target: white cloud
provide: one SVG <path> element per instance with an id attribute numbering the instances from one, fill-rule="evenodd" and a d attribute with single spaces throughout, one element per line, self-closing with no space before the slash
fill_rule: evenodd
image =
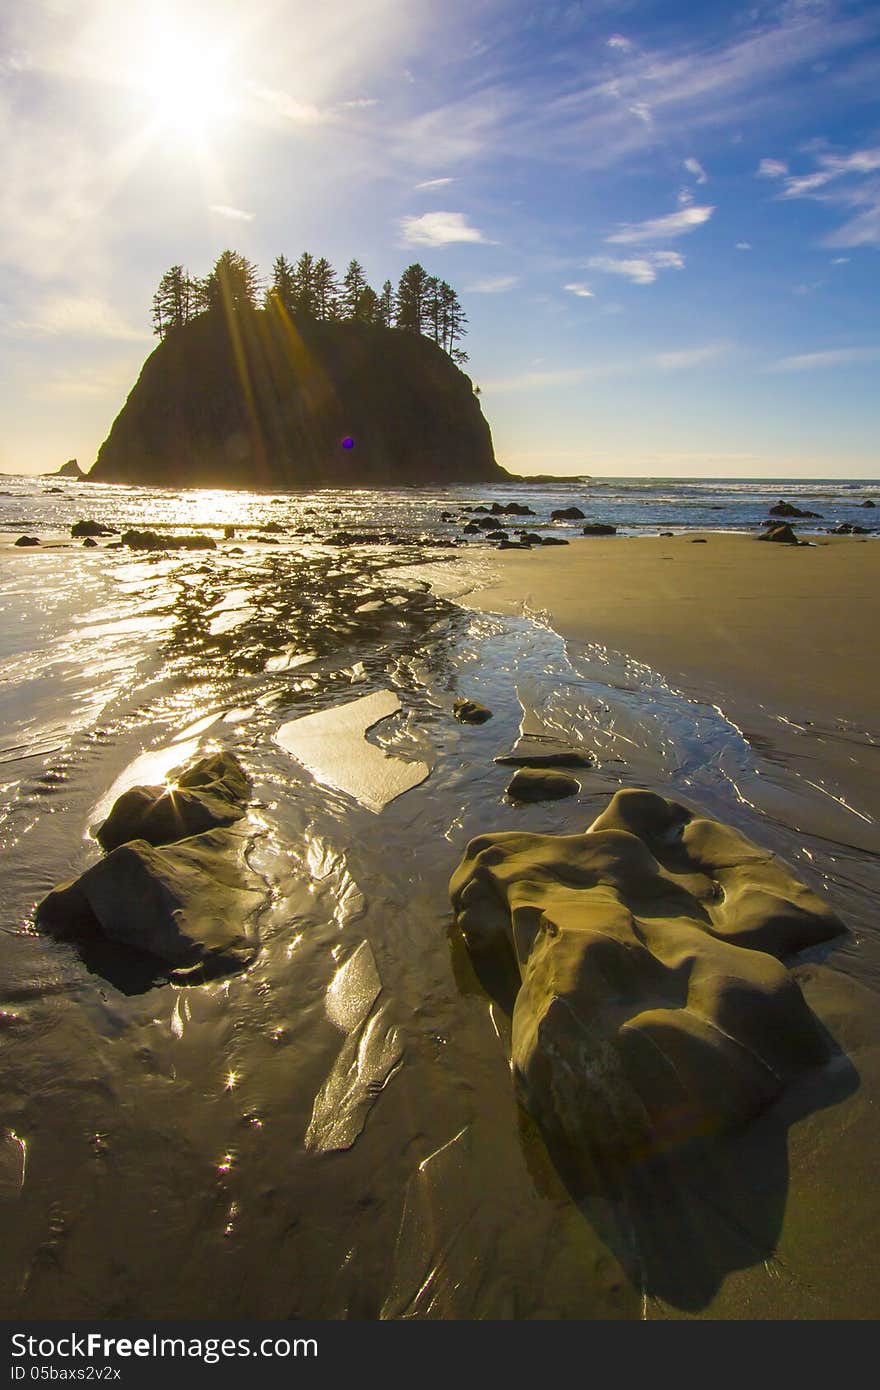
<path id="1" fill-rule="evenodd" d="M 880 147 L 856 151 L 846 156 L 821 154 L 818 161 L 821 167 L 818 171 L 802 176 L 793 176 L 786 179 L 782 197 L 787 198 L 806 196 L 833 181 L 850 174 L 869 174 L 880 170 Z"/>
<path id="2" fill-rule="evenodd" d="M 456 181 L 451 177 L 441 177 L 420 182 L 415 185 L 416 190 L 429 190 L 446 186 Z"/>
<path id="3" fill-rule="evenodd" d="M 631 50 L 633 46 L 632 41 L 620 34 L 613 34 L 607 41 L 607 47 L 622 51 L 627 51 Z"/>
<path id="4" fill-rule="evenodd" d="M 456 242 L 486 243 L 487 239 L 482 232 L 468 223 L 466 215 L 460 212 L 438 211 L 415 217 L 405 217 L 401 223 L 406 245 L 439 246 Z"/>
<path id="5" fill-rule="evenodd" d="M 846 264 L 850 262 L 850 257 L 836 257 L 832 259 L 832 265 L 837 265 Z"/>
<path id="6" fill-rule="evenodd" d="M 773 179 L 782 177 L 788 174 L 788 165 L 782 161 L 770 158 L 763 158 L 760 163 L 756 172 L 755 177 Z"/>
<path id="7" fill-rule="evenodd" d="M 246 89 L 253 101 L 256 111 L 285 124 L 310 126 L 319 124 L 328 118 L 314 103 L 298 100 L 282 89 L 274 88 L 251 82 Z"/>
<path id="8" fill-rule="evenodd" d="M 705 170 L 696 158 L 691 157 L 684 161 L 684 167 L 695 177 L 697 184 L 703 184 L 707 182 L 708 176 Z"/>
<path id="9" fill-rule="evenodd" d="M 505 292 L 516 287 L 520 282 L 519 277 L 512 275 L 503 275 L 495 277 L 487 277 L 473 282 L 464 287 L 466 293 L 482 293 L 489 294 Z"/>
<path id="10" fill-rule="evenodd" d="M 245 210 L 222 204 L 210 204 L 208 210 L 213 213 L 224 218 L 235 221 L 249 222 L 254 220 L 255 214 Z"/>
<path id="11" fill-rule="evenodd" d="M 644 256 L 634 258 L 592 257 L 587 263 L 588 268 L 597 270 L 604 273 L 623 276 L 638 284 L 650 284 L 656 280 L 658 270 L 670 268 L 682 269 L 685 263 L 683 258 L 679 253 L 670 251 L 647 252 Z"/>
<path id="12" fill-rule="evenodd" d="M 577 297 L 586 298 L 594 297 L 593 293 L 585 284 L 578 282 L 574 282 L 564 285 L 565 290 L 573 294 Z"/>
<path id="13" fill-rule="evenodd" d="M 680 206 L 688 206 L 694 202 L 694 196 L 692 192 L 684 186 L 678 191 L 677 200 Z"/>
<path id="14" fill-rule="evenodd" d="M 848 156 L 819 152 L 816 158 L 820 167 L 811 173 L 787 177 L 779 197 L 783 199 L 806 197 L 850 208 L 856 213 L 838 229 L 826 237 L 823 245 L 838 247 L 851 247 L 865 245 L 880 246 L 880 180 L 876 177 L 880 169 L 880 146 L 853 151 Z"/>
<path id="15" fill-rule="evenodd" d="M 97 297 L 71 294 L 44 300 L 29 318 L 16 321 L 11 327 L 19 332 L 49 337 L 92 339 L 108 339 L 120 341 L 141 341 L 150 339 L 151 333 L 128 324 L 110 303 Z"/>
<path id="16" fill-rule="evenodd" d="M 735 244 L 735 249 L 743 251 L 750 251 L 752 248 L 752 243 L 745 241 L 740 241 Z"/>
<path id="17" fill-rule="evenodd" d="M 771 366 L 770 370 L 782 372 L 787 371 L 801 371 L 872 362 L 880 360 L 880 347 L 866 348 L 843 348 L 798 355 L 784 358 Z"/>
<path id="18" fill-rule="evenodd" d="M 619 230 L 605 238 L 609 243 L 620 244 L 637 244 L 649 241 L 664 240 L 680 236 L 689 232 L 708 221 L 714 212 L 714 206 L 700 205 L 691 205 L 669 215 L 633 224 L 622 224 Z"/>
<path id="19" fill-rule="evenodd" d="M 729 344 L 721 342 L 688 349 L 676 350 L 658 354 L 649 359 L 652 364 L 664 370 L 677 370 L 697 366 L 716 359 L 728 351 Z"/>

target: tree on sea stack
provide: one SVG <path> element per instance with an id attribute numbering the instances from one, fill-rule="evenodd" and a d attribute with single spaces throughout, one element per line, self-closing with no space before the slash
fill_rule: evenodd
<path id="1" fill-rule="evenodd" d="M 162 339 L 172 330 L 181 327 L 192 319 L 197 311 L 196 284 L 182 265 L 174 265 L 162 276 L 153 299 L 153 331 Z"/>
<path id="2" fill-rule="evenodd" d="M 328 260 L 322 256 L 313 266 L 314 316 L 321 321 L 332 320 L 339 316 L 339 293 L 335 270 Z"/>
<path id="3" fill-rule="evenodd" d="M 400 279 L 397 292 L 396 315 L 396 326 L 404 331 L 418 334 L 424 332 L 427 322 L 427 304 L 431 277 L 420 263 L 414 263 L 405 269 Z"/>
<path id="4" fill-rule="evenodd" d="M 275 302 L 285 309 L 289 313 L 294 312 L 294 305 L 296 286 L 295 270 L 291 262 L 283 255 L 279 255 L 273 264 L 272 279 L 270 286 L 266 294 L 266 307 Z"/>
<path id="5" fill-rule="evenodd" d="M 395 306 L 394 291 L 391 281 L 386 279 L 382 287 L 382 291 L 378 298 L 376 320 L 381 326 L 390 327 L 394 321 Z"/>
<path id="6" fill-rule="evenodd" d="M 219 256 L 211 273 L 200 283 L 198 296 L 201 307 L 208 311 L 222 308 L 228 312 L 236 312 L 243 308 L 255 309 L 259 287 L 259 273 L 257 267 L 241 254 L 227 249 Z"/>

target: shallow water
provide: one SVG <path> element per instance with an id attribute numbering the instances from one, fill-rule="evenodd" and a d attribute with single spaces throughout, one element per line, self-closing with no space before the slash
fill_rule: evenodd
<path id="1" fill-rule="evenodd" d="M 605 649 L 570 650 L 538 617 L 507 620 L 474 613 L 452 601 L 471 581 L 456 574 L 455 554 L 412 539 L 401 546 L 335 546 L 284 537 L 280 543 L 138 559 L 123 551 L 69 549 L 14 555 L 4 562 L 0 819 L 4 868 L 0 1005 L 0 1196 L 4 1219 L 2 1316 L 514 1317 L 639 1318 L 658 1301 L 672 1310 L 705 1307 L 728 1272 L 772 1257 L 772 1233 L 724 1249 L 694 1284 L 675 1273 L 687 1259 L 687 1229 L 679 1224 L 658 1265 L 640 1199 L 578 1194 L 514 1100 L 505 1052 L 507 1019 L 484 991 L 451 925 L 447 883 L 469 837 L 488 829 L 584 830 L 620 785 L 647 785 L 700 806 L 781 853 L 847 920 L 853 935 L 834 949 L 836 967 L 875 988 L 879 983 L 876 825 L 792 768 L 770 728 L 760 750 L 720 710 L 692 702 L 653 672 Z M 235 750 L 255 781 L 249 864 L 265 883 L 260 955 L 246 973 L 194 987 L 155 982 L 40 935 L 32 926 L 35 903 L 100 855 L 90 832 L 127 784 L 161 780 L 177 766 L 218 745 Z M 496 764 L 523 725 L 584 743 L 597 757 L 574 801 L 523 807 L 504 796 L 512 769 Z M 334 718 L 365 698 L 380 717 L 347 734 L 371 745 L 370 765 L 391 773 L 381 792 L 332 774 Z M 283 731 L 323 714 L 323 764 Z M 459 695 L 486 703 L 494 717 L 481 727 L 457 724 L 451 711 Z M 283 510 L 264 499 L 248 499 L 254 524 Z"/>

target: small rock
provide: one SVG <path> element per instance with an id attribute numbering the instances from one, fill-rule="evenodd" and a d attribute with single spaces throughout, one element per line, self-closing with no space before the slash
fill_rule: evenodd
<path id="1" fill-rule="evenodd" d="M 575 505 L 567 508 L 551 510 L 551 520 L 581 520 L 585 519 L 585 513 Z"/>
<path id="2" fill-rule="evenodd" d="M 820 514 L 807 510 L 803 510 L 783 500 L 781 500 L 769 509 L 769 515 L 775 517 L 803 518 L 822 519 Z"/>
<path id="3" fill-rule="evenodd" d="M 113 530 L 91 519 L 76 521 L 70 528 L 71 537 L 76 538 L 85 537 L 108 536 L 118 534 Z"/>
<path id="4" fill-rule="evenodd" d="M 569 540 L 561 537 L 551 537 L 553 536 L 540 538 L 540 544 L 543 546 L 566 546 L 570 544 Z"/>
<path id="5" fill-rule="evenodd" d="M 96 548 L 98 543 L 94 538 L 90 537 L 86 537 L 83 541 L 83 548 Z"/>
<path id="6" fill-rule="evenodd" d="M 760 540 L 795 545 L 802 545 L 791 526 L 786 523 L 781 523 L 774 526 L 756 538 Z"/>
<path id="7" fill-rule="evenodd" d="M 453 705 L 453 716 L 460 722 L 472 724 L 482 724 L 492 717 L 492 713 L 488 708 L 477 702 L 463 698 L 458 698 Z"/>
<path id="8" fill-rule="evenodd" d="M 17 547 L 30 547 L 39 546 L 40 542 L 38 538 L 25 535 L 21 535 L 13 544 Z"/>
<path id="9" fill-rule="evenodd" d="M 530 802 L 560 799 L 577 794 L 580 790 L 580 783 L 572 776 L 564 772 L 526 767 L 522 767 L 515 772 L 507 788 L 507 794 L 513 799 Z"/>
<path id="10" fill-rule="evenodd" d="M 617 534 L 617 527 L 613 525 L 605 523 L 589 523 L 582 528 L 584 535 L 591 536 L 608 536 Z"/>

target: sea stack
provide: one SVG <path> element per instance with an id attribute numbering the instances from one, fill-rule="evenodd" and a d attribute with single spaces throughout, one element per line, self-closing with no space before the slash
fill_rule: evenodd
<path id="1" fill-rule="evenodd" d="M 307 486 L 389 486 L 506 481 L 510 476 L 495 461 L 490 431 L 469 378 L 440 347 L 420 335 L 374 325 L 292 318 L 276 310 L 241 309 L 227 314 L 218 308 L 169 333 L 147 360 L 90 473 L 90 479 L 139 485 L 280 488 Z"/>

